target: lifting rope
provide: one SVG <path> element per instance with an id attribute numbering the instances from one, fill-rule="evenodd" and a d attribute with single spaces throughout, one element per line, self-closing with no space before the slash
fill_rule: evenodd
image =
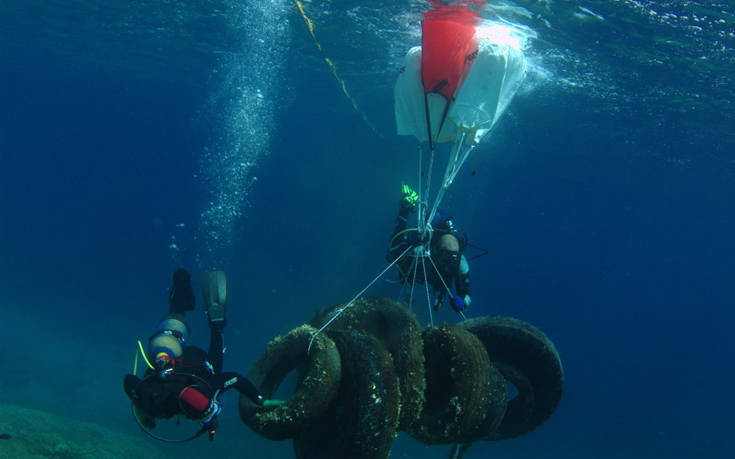
<path id="1" fill-rule="evenodd" d="M 314 29 L 314 23 L 307 15 L 302 3 L 298 0 L 293 0 L 301 16 L 305 23 L 315 45 L 319 53 L 327 65 L 343 93 L 354 109 L 373 133 L 380 137 L 382 137 L 378 131 L 368 119 L 364 112 L 359 108 L 356 101 L 348 90 L 345 82 L 338 74 L 336 66 L 330 58 L 325 55 L 322 47 L 316 37 Z"/>

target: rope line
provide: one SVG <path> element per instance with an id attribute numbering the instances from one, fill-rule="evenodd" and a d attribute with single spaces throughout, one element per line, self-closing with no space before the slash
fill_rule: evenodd
<path id="1" fill-rule="evenodd" d="M 380 137 L 382 137 L 375 127 L 368 119 L 366 115 L 359 108 L 356 101 L 348 91 L 345 81 L 338 74 L 336 66 L 329 57 L 325 56 L 321 45 L 317 39 L 315 34 L 313 21 L 308 17 L 302 3 L 298 0 L 293 0 L 296 6 L 305 23 L 315 45 L 319 53 L 327 65 L 342 91 L 354 109 L 373 133 Z"/>
<path id="2" fill-rule="evenodd" d="M 413 274 L 412 278 L 410 294 L 409 301 L 409 311 L 413 310 L 412 309 L 412 306 L 413 296 L 416 278 L 417 272 L 418 263 L 418 259 L 414 258 L 413 263 Z"/>
<path id="3" fill-rule="evenodd" d="M 434 324 L 433 317 L 433 310 L 431 302 L 431 297 L 429 292 L 427 276 L 426 275 L 425 260 L 425 256 L 421 256 L 422 264 L 422 268 L 423 273 L 425 290 L 426 294 L 428 308 L 431 326 L 435 325 Z"/>
<path id="4" fill-rule="evenodd" d="M 334 321 L 347 309 L 352 306 L 354 302 L 378 280 L 392 267 L 400 260 L 402 259 L 411 248 L 411 246 L 409 246 L 392 262 L 365 287 L 344 306 L 336 311 L 334 315 L 311 337 L 307 350 L 307 354 L 310 352 L 314 339 Z"/>
<path id="5" fill-rule="evenodd" d="M 447 292 L 450 302 L 452 298 L 452 294 L 451 291 L 442 276 L 438 268 L 431 257 L 432 256 L 428 256 L 428 257 L 438 276 Z M 463 312 L 464 311 L 457 311 L 458 314 L 464 319 L 466 319 L 466 317 Z"/>

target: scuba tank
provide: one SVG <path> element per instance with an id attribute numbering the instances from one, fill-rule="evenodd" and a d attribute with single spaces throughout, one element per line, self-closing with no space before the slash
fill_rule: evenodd
<path id="1" fill-rule="evenodd" d="M 156 361 L 156 365 L 160 368 L 177 359 L 181 358 L 183 353 L 184 345 L 189 336 L 189 327 L 184 317 L 178 314 L 169 314 L 162 319 L 149 339 L 148 350 L 148 354 L 152 359 Z"/>

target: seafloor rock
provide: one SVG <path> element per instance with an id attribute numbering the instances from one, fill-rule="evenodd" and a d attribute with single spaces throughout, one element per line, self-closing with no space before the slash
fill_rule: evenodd
<path id="1" fill-rule="evenodd" d="M 7 458 L 160 458 L 166 457 L 161 451 L 141 438 L 111 431 L 99 425 L 61 417 L 42 411 L 24 408 L 12 405 L 0 405 L 0 457 Z"/>
<path id="2" fill-rule="evenodd" d="M 399 378 L 401 397 L 400 420 L 399 429 L 404 431 L 410 429 L 420 415 L 424 404 L 426 384 L 425 376 L 423 346 L 420 326 L 413 313 L 408 311 L 405 304 L 385 298 L 364 297 L 357 300 L 347 309 L 329 326 L 329 330 L 346 329 L 369 333 L 379 340 L 391 354 L 396 372 Z M 312 320 L 311 324 L 316 328 L 320 328 L 331 318 L 335 311 L 345 305 L 341 304 L 319 313 Z"/>

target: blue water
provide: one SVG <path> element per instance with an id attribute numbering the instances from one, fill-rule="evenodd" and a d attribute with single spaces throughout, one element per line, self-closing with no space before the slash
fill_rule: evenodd
<path id="1" fill-rule="evenodd" d="M 182 265 L 193 271 L 216 268 L 228 271 L 230 307 L 225 368 L 246 373 L 271 338 L 307 321 L 316 309 L 348 300 L 384 268 L 384 249 L 396 214 L 401 180 L 416 182 L 416 141 L 394 135 L 392 86 L 403 54 L 420 41 L 418 22 L 425 2 L 304 2 L 326 54 L 335 62 L 353 97 L 380 135 L 371 130 L 349 104 L 318 54 L 294 5 L 286 0 L 223 2 L 152 1 L 100 6 L 95 2 L 27 2 L 10 0 L 0 6 L 0 401 L 52 411 L 143 437 L 131 418 L 120 380 L 132 367 L 136 338 L 146 337 L 165 310 L 170 271 Z M 565 369 L 565 393 L 556 414 L 538 430 L 516 440 L 475 445 L 467 457 L 540 458 L 650 458 L 733 457 L 729 435 L 735 342 L 732 338 L 735 244 L 735 146 L 734 123 L 735 11 L 729 1 L 616 1 L 496 3 L 495 13 L 536 32 L 527 52 L 533 69 L 502 121 L 466 164 L 444 202 L 472 240 L 490 253 L 472 263 L 473 299 L 470 315 L 500 314 L 516 316 L 543 329 L 558 347 Z M 292 457 L 290 442 L 273 443 L 255 436 L 238 420 L 236 395 L 227 394 L 223 422 L 214 445 L 201 439 L 186 447 L 162 446 L 182 458 L 204 453 L 226 457 Z M 448 447 L 425 447 L 402 434 L 394 444 L 393 457 L 447 457 Z M 192 316 L 194 341 L 206 345 L 206 324 L 200 308 Z M 369 293 L 397 297 L 397 286 L 381 281 Z M 456 320 L 444 310 L 435 320 Z"/>

